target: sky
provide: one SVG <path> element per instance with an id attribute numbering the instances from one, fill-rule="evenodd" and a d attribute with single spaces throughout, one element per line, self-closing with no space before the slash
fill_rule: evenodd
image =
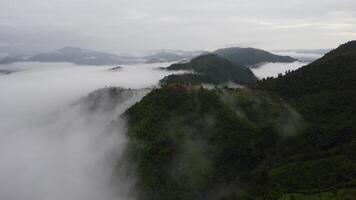
<path id="1" fill-rule="evenodd" d="M 350 40 L 356 39 L 356 0 L 174 0 L 44 0 L 0 0 L 0 51 L 21 51 L 25 52 L 38 51 L 45 51 L 66 46 L 74 46 L 117 53 L 129 53 L 146 50 L 160 49 L 211 50 L 224 47 L 237 46 L 245 47 L 250 46 L 269 50 L 335 48 L 340 44 Z"/>

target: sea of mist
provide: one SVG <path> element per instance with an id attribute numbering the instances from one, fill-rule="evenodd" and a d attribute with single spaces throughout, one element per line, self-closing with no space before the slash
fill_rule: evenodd
<path id="1" fill-rule="evenodd" d="M 125 131 L 125 120 L 118 117 L 130 106 L 141 99 L 151 89 L 142 89 L 156 86 L 159 80 L 173 72 L 158 69 L 171 63 L 130 65 L 111 71 L 112 66 L 82 66 L 66 63 L 18 63 L 9 65 L 0 65 L 0 70 L 13 73 L 0 73 L 0 199 L 13 200 L 114 200 L 128 200 L 133 198 L 130 190 L 135 178 L 122 176 L 122 180 L 113 180 L 118 161 L 121 157 L 126 144 Z M 104 96 L 95 112 L 89 109 L 88 95 L 99 88 L 108 88 L 112 86 L 136 89 L 133 93 L 109 110 L 104 108 L 111 102 Z M 275 76 L 288 70 L 294 70 L 308 63 L 300 62 L 292 63 L 267 63 L 251 70 L 260 78 Z"/>
<path id="2" fill-rule="evenodd" d="M 275 54 L 285 56 L 290 56 L 296 59 L 297 59 L 297 61 L 290 63 L 265 63 L 255 67 L 251 68 L 251 69 L 256 76 L 261 79 L 263 78 L 272 77 L 277 77 L 279 73 L 285 74 L 285 72 L 289 70 L 293 71 L 310 63 L 322 57 L 324 55 L 320 53 L 303 53 L 296 51 L 291 50 L 289 51 L 282 51 L 272 52 Z"/>
<path id="3" fill-rule="evenodd" d="M 130 90 L 134 92 L 127 95 L 110 109 L 104 109 L 110 102 L 104 94 L 94 111 L 90 109 L 88 94 L 98 89 L 112 86 L 136 89 L 155 86 L 159 80 L 170 73 L 156 68 L 168 66 L 170 63 L 126 66 L 114 71 L 107 67 L 81 66 L 65 63 L 20 63 L 9 65 L 0 65 L 0 69 L 15 71 L 14 73 L 0 75 L 0 199 L 15 200 L 109 200 L 117 199 L 122 200 L 133 199 L 129 189 L 135 179 L 123 176 L 122 180 L 113 180 L 118 161 L 126 144 L 125 131 L 125 120 L 117 117 L 133 104 L 139 101 L 150 89 Z"/>
<path id="4" fill-rule="evenodd" d="M 286 71 L 290 70 L 293 71 L 300 68 L 301 67 L 306 65 L 309 63 L 297 61 L 296 62 L 288 63 L 267 63 L 260 65 L 261 66 L 251 68 L 252 72 L 260 79 L 270 77 L 277 77 L 279 73 L 282 73 L 284 75 Z"/>
<path id="5" fill-rule="evenodd" d="M 284 73 L 289 70 L 293 71 L 299 69 L 299 68 L 304 66 L 322 57 L 323 55 L 324 54 L 316 53 L 301 53 L 297 51 L 291 51 L 293 50 L 289 51 L 283 51 L 273 52 L 273 53 L 284 56 L 290 56 L 297 59 L 297 61 L 290 63 L 265 63 L 255 67 L 251 68 L 252 72 L 260 79 L 270 77 L 277 77 L 279 73 L 285 74 Z"/>

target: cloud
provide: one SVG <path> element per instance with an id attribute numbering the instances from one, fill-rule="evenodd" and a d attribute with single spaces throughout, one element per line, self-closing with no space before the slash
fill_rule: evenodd
<path id="1" fill-rule="evenodd" d="M 123 95 L 113 100 L 104 92 L 97 91 L 87 98 L 89 92 L 107 86 L 118 86 L 130 88 L 142 88 L 156 85 L 160 79 L 172 72 L 154 69 L 157 67 L 163 67 L 169 64 L 141 65 L 128 67 L 124 65 L 122 70 L 114 72 L 107 70 L 111 67 L 79 66 L 66 63 L 19 63 L 11 65 L 1 65 L 0 68 L 8 68 L 22 70 L 16 73 L 0 76 L 0 119 L 0 199 L 29 200 L 131 200 L 132 198 L 130 191 L 134 178 L 126 175 L 125 169 L 117 170 L 118 164 L 123 155 L 123 150 L 126 144 L 125 130 L 125 120 L 118 116 L 134 103 L 140 100 L 149 90 L 147 89 L 126 91 Z"/>

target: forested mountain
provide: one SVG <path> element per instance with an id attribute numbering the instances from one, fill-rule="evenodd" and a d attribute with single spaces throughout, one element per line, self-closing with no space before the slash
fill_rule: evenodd
<path id="1" fill-rule="evenodd" d="M 356 40 L 343 45 L 327 54 L 322 58 L 312 63 L 293 72 L 291 72 L 280 78 L 264 80 L 257 87 L 275 92 L 279 94 L 294 103 L 309 120 L 316 121 L 332 126 L 341 123 L 346 126 L 348 121 L 351 126 L 353 131 L 355 131 L 356 119 L 354 114 L 356 111 L 356 92 L 355 88 L 356 84 Z"/>
<path id="2" fill-rule="evenodd" d="M 300 116 L 278 99 L 267 94 L 250 92 L 243 90 L 228 90 L 222 89 L 206 90 L 202 88 L 178 87 L 168 86 L 161 89 L 157 89 L 148 94 L 143 100 L 129 109 L 126 113 L 129 123 L 129 133 L 130 143 L 128 149 L 128 156 L 130 160 L 137 168 L 138 181 L 136 186 L 140 194 L 139 199 L 165 200 L 174 199 L 190 200 L 209 199 L 233 199 L 257 194 L 249 194 L 250 189 L 261 184 L 256 181 L 263 178 L 264 169 L 266 162 L 273 161 L 283 154 L 285 137 L 296 134 L 303 123 Z"/>
<path id="3" fill-rule="evenodd" d="M 232 63 L 229 61 L 214 54 L 208 54 L 206 55 L 199 56 L 193 59 L 188 63 L 184 63 L 174 64 L 168 67 L 167 70 L 191 70 L 197 73 L 204 74 L 217 83 L 222 83 L 231 81 L 232 82 L 244 84 L 243 83 L 253 82 L 257 80 L 257 79 L 254 75 L 251 70 L 243 66 L 236 64 Z"/>
<path id="4" fill-rule="evenodd" d="M 246 66 L 251 66 L 266 62 L 293 62 L 297 60 L 289 56 L 284 56 L 276 55 L 266 51 L 258 49 L 253 48 L 249 48 L 231 47 L 233 48 L 229 48 L 219 49 L 213 52 L 213 53 L 218 55 L 234 63 L 235 63 Z"/>
<path id="5" fill-rule="evenodd" d="M 356 92 L 355 88 L 356 84 L 356 41 L 351 41 L 326 54 L 324 57 L 308 65 L 286 75 L 278 78 L 265 80 L 259 83 L 257 88 L 277 93 L 283 97 L 301 113 L 308 125 L 303 134 L 299 136 L 294 148 L 295 158 L 302 158 L 302 162 L 293 161 L 281 168 L 283 173 L 291 175 L 295 173 L 294 181 L 295 185 L 298 181 L 306 180 L 312 176 L 319 181 L 314 182 L 314 190 L 318 185 L 319 190 L 313 191 L 309 188 L 304 189 L 304 193 L 312 193 L 337 191 L 341 192 L 348 188 L 355 188 L 356 169 L 356 165 L 354 153 L 356 150 Z M 296 170 L 302 172 L 297 174 L 291 170 Z M 322 174 L 318 172 L 322 170 Z M 354 191 L 353 195 L 356 196 Z"/>
<path id="6" fill-rule="evenodd" d="M 355 115 L 356 111 L 355 86 L 356 41 L 341 46 L 313 63 L 279 78 L 260 81 L 250 89 L 231 89 L 227 88 L 207 90 L 202 87 L 194 87 L 183 82 L 178 85 L 168 84 L 159 89 L 155 89 L 127 111 L 129 145 L 127 151 L 127 157 L 136 170 L 138 180 L 136 186 L 139 199 L 151 200 L 168 199 L 197 200 L 201 199 L 222 200 L 239 199 L 282 200 L 286 199 L 305 200 L 314 200 L 318 199 L 333 200 L 356 199 L 356 162 Z M 192 64 L 178 65 L 180 69 L 192 69 Z M 207 55 L 215 59 L 217 56 Z"/>

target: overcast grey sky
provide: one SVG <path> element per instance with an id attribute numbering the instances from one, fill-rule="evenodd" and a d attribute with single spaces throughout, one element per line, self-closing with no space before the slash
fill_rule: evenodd
<path id="1" fill-rule="evenodd" d="M 231 46 L 252 46 L 266 49 L 325 48 L 335 47 L 339 44 L 356 38 L 356 0 L 15 0 L 14 0 L 0 0 L 0 49 L 23 49 L 44 50 L 69 46 L 74 46 L 116 52 L 132 52 L 140 50 L 159 49 L 184 49 L 188 50 L 197 49 L 211 50 L 217 48 Z"/>

